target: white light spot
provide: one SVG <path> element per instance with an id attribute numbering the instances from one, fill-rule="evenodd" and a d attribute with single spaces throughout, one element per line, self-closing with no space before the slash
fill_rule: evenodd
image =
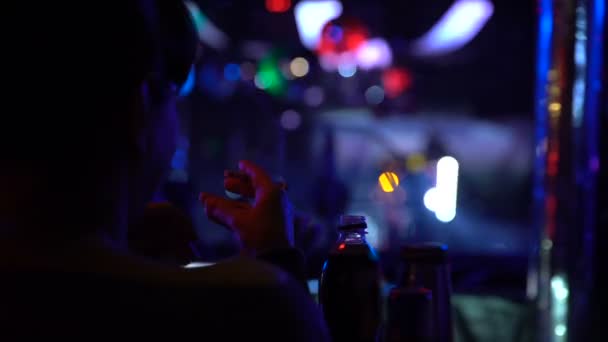
<path id="1" fill-rule="evenodd" d="M 434 186 L 426 192 L 423 198 L 423 202 L 426 208 L 430 211 L 434 212 L 436 209 L 436 202 L 437 190 Z"/>
<path id="2" fill-rule="evenodd" d="M 569 291 L 567 286 L 562 276 L 554 276 L 551 281 L 551 288 L 552 288 L 555 299 L 559 301 L 563 301 L 567 299 L 569 295 Z"/>
<path id="3" fill-rule="evenodd" d="M 413 43 L 413 53 L 419 56 L 429 56 L 445 54 L 459 49 L 472 40 L 481 30 L 492 15 L 494 10 L 493 4 L 487 0 L 457 0 L 431 29 L 420 38 Z"/>
<path id="4" fill-rule="evenodd" d="M 355 64 L 343 63 L 338 66 L 338 72 L 342 77 L 347 78 L 354 76 L 356 74 L 357 68 Z"/>
<path id="5" fill-rule="evenodd" d="M 455 158 L 447 156 L 440 159 L 437 164 L 437 174 L 436 187 L 429 189 L 425 194 L 423 200 L 425 207 L 429 210 L 435 213 L 436 218 L 440 221 L 446 223 L 451 221 L 456 217 L 457 195 L 458 179 L 459 165 Z"/>
<path id="6" fill-rule="evenodd" d="M 188 268 L 186 269 L 195 268 L 199 268 L 208 267 L 214 265 L 214 263 L 208 262 L 193 262 L 183 266 L 183 268 Z"/>
<path id="7" fill-rule="evenodd" d="M 294 7 L 294 13 L 297 27 L 300 39 L 303 45 L 310 50 L 314 50 L 317 46 L 321 38 L 322 31 L 327 22 L 339 17 L 342 13 L 343 7 L 339 1 L 333 0 L 322 0 L 318 1 L 301 1 Z"/>
<path id="8" fill-rule="evenodd" d="M 292 60 L 290 64 L 290 70 L 292 75 L 296 77 L 303 77 L 308 74 L 309 70 L 309 64 L 307 60 L 305 58 L 301 57 L 297 57 Z"/>
<path id="9" fill-rule="evenodd" d="M 390 66 L 392 62 L 392 51 L 387 41 L 381 38 L 374 38 L 365 42 L 359 47 L 355 53 L 357 64 L 362 70 L 369 70 L 375 68 L 385 68 Z"/>

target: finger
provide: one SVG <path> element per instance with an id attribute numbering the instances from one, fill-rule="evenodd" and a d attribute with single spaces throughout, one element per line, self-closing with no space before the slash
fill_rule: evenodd
<path id="1" fill-rule="evenodd" d="M 248 204 L 241 202 L 230 200 L 217 196 L 205 193 L 201 193 L 200 199 L 204 207 L 206 215 L 213 221 L 228 228 L 232 229 L 236 229 L 236 222 L 247 212 L 245 211 L 251 207 Z"/>
<path id="2" fill-rule="evenodd" d="M 251 198 L 255 197 L 255 189 L 250 178 L 245 172 L 226 170 L 224 172 L 224 183 L 225 189 L 231 192 L 239 194 L 239 195 Z M 286 182 L 282 176 L 277 178 L 272 181 L 280 190 L 284 191 L 288 191 L 288 186 Z"/>
<path id="3" fill-rule="evenodd" d="M 232 178 L 224 178 L 224 188 L 228 191 L 235 193 L 247 198 L 255 198 L 255 189 L 251 183 L 251 182 L 244 181 L 240 179 Z"/>
<path id="4" fill-rule="evenodd" d="M 253 187 L 257 190 L 261 188 L 264 189 L 269 189 L 273 187 L 273 182 L 271 178 L 267 172 L 260 167 L 251 162 L 247 161 L 240 161 L 239 164 L 239 169 L 248 175 L 251 180 Z"/>
<path id="5" fill-rule="evenodd" d="M 242 179 L 248 181 L 250 181 L 250 177 L 245 173 L 241 171 L 224 170 L 224 177 L 227 178 L 237 178 Z"/>

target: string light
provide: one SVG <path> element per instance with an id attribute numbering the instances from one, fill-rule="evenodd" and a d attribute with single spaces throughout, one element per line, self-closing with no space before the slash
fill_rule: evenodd
<path id="1" fill-rule="evenodd" d="M 561 110 L 561 104 L 557 102 L 554 102 L 549 105 L 549 110 L 553 112 L 556 112 Z"/>
<path id="2" fill-rule="evenodd" d="M 338 66 L 338 72 L 341 76 L 345 78 L 349 78 L 355 75 L 357 70 L 357 68 L 355 64 L 354 64 L 343 63 Z"/>
<path id="3" fill-rule="evenodd" d="M 390 193 L 394 191 L 398 187 L 399 183 L 399 179 L 397 175 L 395 173 L 391 172 L 383 172 L 379 177 L 379 182 L 381 189 L 385 192 Z"/>
<path id="4" fill-rule="evenodd" d="M 232 63 L 228 63 L 224 68 L 224 78 L 227 80 L 232 81 L 236 81 L 240 79 L 241 75 L 241 71 L 239 65 Z"/>
<path id="5" fill-rule="evenodd" d="M 382 77 L 382 81 L 386 96 L 390 98 L 394 98 L 398 96 L 406 90 L 410 88 L 412 84 L 412 78 L 409 73 L 409 72 L 402 68 L 397 67 L 393 67 L 388 69 L 383 72 Z"/>
<path id="6" fill-rule="evenodd" d="M 303 77 L 307 75 L 309 71 L 309 64 L 307 60 L 305 58 L 301 57 L 296 57 L 291 61 L 290 66 L 290 70 L 293 76 L 298 77 Z"/>
<path id="7" fill-rule="evenodd" d="M 289 10 L 291 6 L 291 0 L 266 0 L 265 4 L 268 11 L 272 13 L 281 13 L 285 12 Z"/>

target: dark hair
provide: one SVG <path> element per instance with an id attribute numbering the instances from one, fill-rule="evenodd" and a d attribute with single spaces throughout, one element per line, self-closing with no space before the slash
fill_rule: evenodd
<path id="1" fill-rule="evenodd" d="M 22 169 L 35 170 L 44 192 L 61 196 L 77 206 L 89 206 L 88 211 L 79 212 L 84 216 L 91 216 L 90 220 L 98 220 L 114 199 L 109 197 L 83 204 L 80 197 L 89 191 L 91 196 L 100 196 L 100 192 L 117 167 L 117 160 L 131 157 L 125 146 L 134 133 L 136 125 L 145 125 L 141 117 L 133 117 L 129 107 L 142 82 L 149 78 L 156 78 L 161 83 L 173 83 L 178 85 L 184 81 L 196 54 L 197 35 L 186 7 L 180 0 L 93 0 L 87 1 L 69 1 L 15 2 L 3 7 L 2 14 L 8 19 L 0 21 L 0 42 L 2 49 L 0 56 L 0 74 L 4 83 L 0 105 L 0 174 L 18 172 Z M 62 201 L 48 198 L 44 201 Z"/>
<path id="2" fill-rule="evenodd" d="M 71 158 L 85 153 L 91 157 L 103 155 L 105 150 L 109 156 L 116 157 L 116 150 L 108 151 L 108 136 L 113 141 L 120 141 L 121 134 L 129 134 L 130 119 L 121 111 L 143 80 L 151 75 L 178 85 L 184 81 L 196 54 L 197 38 L 190 16 L 181 0 L 106 0 L 102 1 L 68 1 L 14 2 L 2 10 L 9 20 L 0 24 L 2 50 L 1 65 L 4 84 L 1 122 L 4 135 L 0 158 Z M 76 153 L 62 153 L 67 150 Z"/>

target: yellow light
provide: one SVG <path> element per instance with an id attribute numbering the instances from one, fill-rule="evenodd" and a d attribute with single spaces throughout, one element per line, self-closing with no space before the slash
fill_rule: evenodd
<path id="1" fill-rule="evenodd" d="M 557 112 L 561 110 L 561 104 L 557 102 L 551 102 L 549 106 L 549 110 L 553 112 Z"/>
<path id="2" fill-rule="evenodd" d="M 422 154 L 412 154 L 407 158 L 406 163 L 406 168 L 411 172 L 417 172 L 423 170 L 426 166 L 426 157 Z"/>
<path id="3" fill-rule="evenodd" d="M 558 70 L 552 69 L 549 72 L 548 77 L 550 81 L 556 81 L 559 75 L 557 71 Z"/>
<path id="4" fill-rule="evenodd" d="M 301 57 L 297 57 L 292 60 L 290 64 L 290 70 L 292 74 L 296 77 L 302 77 L 308 74 L 309 70 L 309 64 L 305 58 Z"/>
<path id="5" fill-rule="evenodd" d="M 383 191 L 388 193 L 392 192 L 396 189 L 399 184 L 399 179 L 397 175 L 395 173 L 391 172 L 385 172 L 380 175 L 379 180 L 379 184 Z"/>

